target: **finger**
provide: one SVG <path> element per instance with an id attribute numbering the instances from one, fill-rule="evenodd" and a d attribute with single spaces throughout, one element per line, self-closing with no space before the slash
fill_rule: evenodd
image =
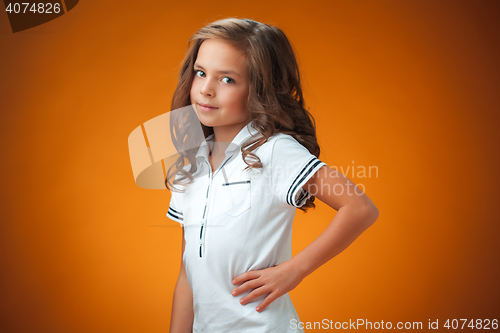
<path id="1" fill-rule="evenodd" d="M 256 279 L 252 279 L 254 280 L 250 280 L 246 281 L 241 285 L 235 288 L 231 291 L 231 294 L 234 296 L 241 294 L 241 293 L 251 289 L 257 288 L 263 285 L 263 284 L 260 280 Z"/>
<path id="2" fill-rule="evenodd" d="M 240 300 L 240 304 L 244 305 L 256 298 L 267 293 L 269 293 L 273 290 L 270 290 L 270 288 L 266 288 L 265 286 L 261 286 L 261 287 L 255 289 L 247 295 Z"/>
<path id="3" fill-rule="evenodd" d="M 270 304 L 275 300 L 277 299 L 277 293 L 273 292 L 272 292 L 256 307 L 256 311 L 260 312 L 262 311 Z"/>
<path id="4" fill-rule="evenodd" d="M 257 271 L 249 271 L 237 276 L 231 281 L 233 285 L 235 285 L 247 280 L 252 279 L 258 278 L 260 275 L 261 274 Z"/>

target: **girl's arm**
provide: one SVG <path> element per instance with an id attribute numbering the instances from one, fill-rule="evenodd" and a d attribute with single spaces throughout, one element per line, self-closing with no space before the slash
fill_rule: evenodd
<path id="1" fill-rule="evenodd" d="M 290 259 L 274 267 L 261 270 L 250 271 L 242 274 L 233 279 L 233 285 L 243 284 L 232 291 L 233 297 L 249 289 L 255 289 L 240 300 L 240 304 L 245 304 L 257 297 L 264 294 L 269 294 L 255 310 L 261 311 L 277 298 L 292 290 L 308 275 L 344 250 L 360 235 L 375 222 L 379 214 L 378 210 L 370 199 L 353 183 L 341 173 L 327 166 L 322 166 L 309 181 L 302 187 L 320 200 L 337 211 L 336 215 L 324 231 L 310 245 Z"/>
<path id="2" fill-rule="evenodd" d="M 189 286 L 182 257 L 184 252 L 185 245 L 184 234 L 184 229 L 183 227 L 182 241 L 181 264 L 180 270 L 174 291 L 170 328 L 169 333 L 191 333 L 194 319 L 193 304 L 193 297 L 192 292 Z"/>
<path id="3" fill-rule="evenodd" d="M 312 193 L 320 200 L 338 212 L 322 234 L 307 247 L 292 258 L 289 264 L 302 273 L 302 279 L 311 273 L 347 248 L 359 236 L 376 221 L 379 215 L 378 210 L 372 201 L 357 186 L 341 173 L 327 166 L 323 166 L 306 184 L 303 188 Z"/>

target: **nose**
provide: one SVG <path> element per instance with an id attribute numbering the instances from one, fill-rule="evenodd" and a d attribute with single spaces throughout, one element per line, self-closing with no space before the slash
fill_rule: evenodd
<path id="1" fill-rule="evenodd" d="M 215 92 L 212 82 L 211 84 L 211 80 L 205 80 L 205 81 L 200 88 L 200 94 L 201 94 L 205 96 L 211 96 L 211 97 L 215 96 Z"/>

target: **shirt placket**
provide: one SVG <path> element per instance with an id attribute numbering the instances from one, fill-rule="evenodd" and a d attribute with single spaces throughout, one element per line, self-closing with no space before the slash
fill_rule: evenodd
<path id="1" fill-rule="evenodd" d="M 203 258 L 205 254 L 205 246 L 206 246 L 205 242 L 207 226 L 208 214 L 210 205 L 211 191 L 213 183 L 213 180 L 216 175 L 221 169 L 226 179 L 225 171 L 223 169 L 224 167 L 234 154 L 225 159 L 214 173 L 212 176 L 212 168 L 208 160 L 205 160 L 208 168 L 208 187 L 206 192 L 205 205 L 203 213 L 202 222 L 200 227 L 199 250 L 199 258 Z"/>

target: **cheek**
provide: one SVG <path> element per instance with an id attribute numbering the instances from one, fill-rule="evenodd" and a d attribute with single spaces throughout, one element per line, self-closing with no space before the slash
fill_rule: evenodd
<path id="1" fill-rule="evenodd" d="M 248 94 L 248 92 L 244 92 L 239 95 L 239 104 L 240 104 L 242 109 L 246 111 L 246 106 Z"/>
<path id="2" fill-rule="evenodd" d="M 201 83 L 200 81 L 195 78 L 197 77 L 195 77 L 192 82 L 190 92 L 191 97 L 195 97 L 199 96 L 201 87 Z"/>
<path id="3" fill-rule="evenodd" d="M 230 102 L 233 106 L 242 108 L 245 105 L 247 96 L 248 95 L 243 92 L 240 91 L 234 92 L 230 95 Z"/>

